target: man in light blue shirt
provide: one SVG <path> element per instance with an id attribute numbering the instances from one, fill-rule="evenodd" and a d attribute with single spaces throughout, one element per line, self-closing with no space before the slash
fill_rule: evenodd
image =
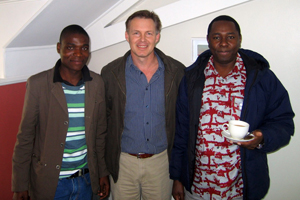
<path id="1" fill-rule="evenodd" d="M 123 56 L 113 61 L 102 69 L 101 74 L 105 83 L 108 126 L 108 131 L 106 141 L 106 155 L 107 167 L 110 173 L 112 197 L 116 200 L 123 199 L 127 200 L 151 199 L 162 200 L 171 199 L 172 181 L 169 177 L 169 160 L 174 138 L 175 130 L 175 109 L 178 87 L 184 72 L 184 66 L 179 62 L 165 54 L 155 47 L 160 38 L 161 23 L 158 16 L 155 13 L 145 10 L 134 12 L 127 20 L 125 36 L 130 46 L 130 50 Z"/>
<path id="2" fill-rule="evenodd" d="M 164 65 L 160 58 L 156 55 L 158 62 L 158 68 L 148 83 L 147 79 L 143 72 L 133 63 L 131 54 L 127 59 L 125 70 L 126 88 L 127 89 L 126 96 L 125 114 L 124 123 L 125 124 L 121 142 L 122 152 L 137 154 L 141 152 L 146 152 L 152 154 L 157 154 L 162 152 L 167 149 L 167 143 L 165 122 L 164 97 L 164 88 L 162 87 L 164 84 Z"/>

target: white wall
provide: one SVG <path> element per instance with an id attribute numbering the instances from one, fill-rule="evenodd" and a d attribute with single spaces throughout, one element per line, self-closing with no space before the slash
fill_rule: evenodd
<path id="1" fill-rule="evenodd" d="M 6 67 L 5 76 L 7 80 L 13 81 L 18 79 L 25 80 L 30 76 L 37 73 L 48 69 L 54 67 L 55 63 L 59 58 L 59 54 L 58 54 L 56 49 L 56 45 L 51 45 L 49 46 L 34 47 L 18 48 L 14 48 L 6 49 L 5 54 L 5 59 L 9 60 L 10 67 Z M 35 62 L 29 62 L 33 60 Z"/>
<path id="2" fill-rule="evenodd" d="M 0 26 L 1 33 L 0 46 L 0 79 L 3 78 L 5 73 L 4 68 L 4 54 L 6 45 L 10 42 L 19 31 L 21 31 L 25 24 L 27 24 L 36 14 L 47 2 L 47 0 L 41 0 L 37 1 L 23 1 L 17 2 L 2 3 L 0 9 L 0 17 L 1 21 Z"/>
<path id="3" fill-rule="evenodd" d="M 297 115 L 300 111 L 300 104 L 298 100 L 300 98 L 299 89 L 299 83 L 296 82 L 300 73 L 300 57 L 298 56 L 300 44 L 300 28 L 299 24 L 300 14 L 300 0 L 289 0 L 285 1 L 277 0 L 255 0 L 244 4 L 226 9 L 180 24 L 163 29 L 161 35 L 161 40 L 157 47 L 164 51 L 167 54 L 175 58 L 183 63 L 187 66 L 192 63 L 192 56 L 191 37 L 206 37 L 207 27 L 211 20 L 217 16 L 223 14 L 229 15 L 235 18 L 240 25 L 243 37 L 242 48 L 254 50 L 260 53 L 269 61 L 271 68 L 285 86 L 289 92 L 293 108 L 296 115 L 294 119 L 296 127 L 295 135 L 292 139 L 289 145 L 275 153 L 269 154 L 269 163 L 271 182 L 271 186 L 265 200 L 280 200 L 282 199 L 295 200 L 299 199 L 300 193 L 300 174 L 298 170 L 300 167 L 299 151 L 300 135 L 299 129 L 296 125 L 300 124 L 300 119 Z M 98 51 L 93 53 L 89 67 L 98 73 L 102 67 L 114 59 L 124 54 L 129 48 L 127 42 L 123 42 Z"/>

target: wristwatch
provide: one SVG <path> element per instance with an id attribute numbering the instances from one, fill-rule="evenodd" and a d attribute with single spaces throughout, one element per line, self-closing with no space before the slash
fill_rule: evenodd
<path id="1" fill-rule="evenodd" d="M 260 145 L 259 143 L 257 147 L 255 148 L 260 149 L 262 148 L 264 144 L 260 143 Z"/>
<path id="2" fill-rule="evenodd" d="M 256 148 L 259 149 L 263 148 L 263 147 L 265 143 L 264 142 L 264 137 L 261 142 L 258 144 Z M 257 130 L 261 132 L 263 131 L 259 130 Z"/>
<path id="3" fill-rule="evenodd" d="M 264 138 L 258 145 L 258 146 L 255 148 L 260 149 L 264 146 Z"/>

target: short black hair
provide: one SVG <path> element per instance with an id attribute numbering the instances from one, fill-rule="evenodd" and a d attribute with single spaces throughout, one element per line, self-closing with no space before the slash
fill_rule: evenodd
<path id="1" fill-rule="evenodd" d="M 233 18 L 229 16 L 225 15 L 221 15 L 213 19 L 210 23 L 208 27 L 207 34 L 208 36 L 210 32 L 212 27 L 212 24 L 217 21 L 228 21 L 233 22 L 235 26 L 237 31 L 238 31 L 238 32 L 241 37 L 241 32 L 240 27 L 236 20 Z"/>
<path id="2" fill-rule="evenodd" d="M 138 18 L 151 19 L 154 21 L 156 29 L 156 34 L 160 33 L 162 26 L 161 22 L 158 15 L 155 12 L 147 10 L 139 10 L 141 11 L 137 11 L 130 16 L 128 18 L 125 23 L 126 27 L 126 30 L 128 33 L 129 29 L 130 23 L 134 18 Z"/>
<path id="3" fill-rule="evenodd" d="M 88 37 L 89 39 L 89 36 L 87 32 L 80 26 L 75 24 L 71 24 L 73 25 L 70 25 L 64 28 L 61 33 L 60 36 L 59 40 L 60 44 L 62 40 L 67 34 L 82 34 Z"/>

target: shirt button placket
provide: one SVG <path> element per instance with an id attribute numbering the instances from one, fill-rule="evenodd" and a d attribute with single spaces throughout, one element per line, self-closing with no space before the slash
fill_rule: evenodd
<path id="1" fill-rule="evenodd" d="M 151 134 L 150 129 L 150 125 L 149 127 L 151 116 L 150 117 L 151 109 L 151 104 L 150 89 L 150 85 L 148 84 L 145 88 L 144 106 L 145 107 L 144 111 L 145 115 L 143 116 L 145 116 L 144 120 L 145 126 L 145 132 L 146 142 L 149 142 L 149 137 Z"/>

